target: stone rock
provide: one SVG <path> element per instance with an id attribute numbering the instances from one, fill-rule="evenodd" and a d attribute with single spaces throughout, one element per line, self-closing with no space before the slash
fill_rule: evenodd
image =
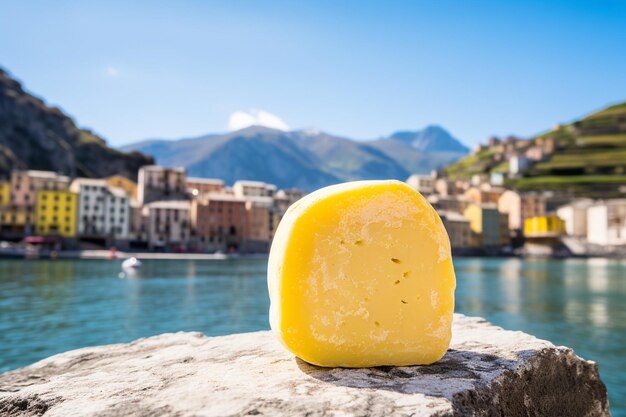
<path id="1" fill-rule="evenodd" d="M 281 346 L 269 331 L 209 338 L 199 333 L 175 333 L 140 339 L 131 343 L 79 349 L 54 356 L 27 367 L 0 375 L 0 416 L 7 416 L 202 416 L 520 416 L 610 416 L 606 390 L 599 377 L 596 364 L 579 358 L 570 348 L 560 347 L 521 332 L 506 331 L 481 319 L 455 315 L 452 347 L 441 361 L 430 366 L 388 367 L 362 369 L 318 368 L 295 358 Z"/>

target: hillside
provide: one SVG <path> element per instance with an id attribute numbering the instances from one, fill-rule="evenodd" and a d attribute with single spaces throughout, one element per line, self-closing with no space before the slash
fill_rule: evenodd
<path id="1" fill-rule="evenodd" d="M 26 92 L 19 83 L 0 68 L 0 177 L 6 177 L 12 169 L 35 169 L 56 171 L 72 176 L 101 177 L 118 174 L 135 179 L 139 167 L 154 162 L 151 158 L 137 152 L 125 153 L 107 146 L 105 140 L 88 130 L 78 128 L 74 121 L 57 108 L 47 106 L 42 100 Z"/>
<path id="2" fill-rule="evenodd" d="M 466 154 L 466 148 L 453 138 L 451 142 L 439 144 L 440 150 L 430 150 L 438 144 L 431 134 L 419 136 L 419 132 L 411 132 L 415 137 L 413 141 L 388 138 L 371 141 L 356 141 L 315 130 L 303 130 L 287 132 L 256 126 L 225 134 L 178 140 L 149 140 L 126 146 L 124 150 L 137 150 L 154 156 L 157 162 L 164 165 L 185 167 L 191 176 L 216 177 L 231 183 L 239 179 L 260 180 L 276 184 L 280 187 L 297 187 L 310 190 L 338 182 L 351 180 L 392 178 L 405 180 L 412 173 L 426 173 Z M 448 146 L 453 150 L 445 150 Z"/>
<path id="3" fill-rule="evenodd" d="M 513 176 L 507 180 L 509 186 L 520 189 L 547 189 L 599 196 L 616 194 L 620 186 L 626 185 L 626 103 L 621 103 L 591 114 L 582 119 L 566 125 L 558 125 L 551 130 L 528 140 L 519 140 L 513 144 L 499 143 L 476 152 L 445 168 L 445 172 L 452 178 L 470 178 L 473 174 L 487 175 L 493 172 L 509 172 L 509 157 L 514 154 L 534 157 L 529 166 L 522 170 L 519 175 Z"/>

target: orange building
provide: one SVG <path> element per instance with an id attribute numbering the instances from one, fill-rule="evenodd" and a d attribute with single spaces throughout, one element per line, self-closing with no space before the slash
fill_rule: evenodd
<path id="1" fill-rule="evenodd" d="M 245 200 L 228 194 L 208 194 L 191 202 L 191 214 L 192 232 L 196 246 L 201 250 L 210 251 L 222 250 L 235 251 L 240 249 L 249 232 L 248 219 Z"/>

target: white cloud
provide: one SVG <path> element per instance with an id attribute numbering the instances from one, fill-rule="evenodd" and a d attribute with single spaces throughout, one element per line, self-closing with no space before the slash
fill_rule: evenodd
<path id="1" fill-rule="evenodd" d="M 262 110 L 253 109 L 248 112 L 240 111 L 236 111 L 229 116 L 228 129 L 233 131 L 252 126 L 262 126 L 284 131 L 288 131 L 289 127 L 282 119 L 275 115 Z"/>
<path id="2" fill-rule="evenodd" d="M 115 78 L 120 76 L 120 72 L 119 69 L 111 65 L 109 65 L 105 68 L 104 73 L 104 75 L 111 78 Z"/>

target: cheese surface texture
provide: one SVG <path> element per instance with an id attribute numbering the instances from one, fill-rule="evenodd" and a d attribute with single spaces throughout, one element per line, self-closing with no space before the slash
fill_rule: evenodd
<path id="1" fill-rule="evenodd" d="M 424 197 L 403 182 L 391 181 L 356 181 L 323 188 L 306 196 L 291 206 L 279 224 L 271 249 L 268 267 L 268 283 L 270 298 L 270 325 L 282 343 L 296 356 L 309 363 L 329 367 L 366 367 L 388 365 L 402 366 L 434 363 L 444 355 L 450 343 L 454 301 L 455 279 L 448 236 L 440 218 Z"/>

